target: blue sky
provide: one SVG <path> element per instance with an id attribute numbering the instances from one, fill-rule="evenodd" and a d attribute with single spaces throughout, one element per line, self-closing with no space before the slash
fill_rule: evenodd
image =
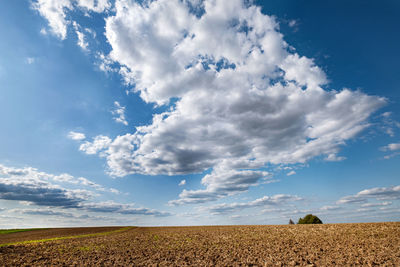
<path id="1" fill-rule="evenodd" d="M 285 224 L 309 213 L 317 214 L 324 222 L 354 222 L 397 221 L 400 216 L 400 189 L 399 176 L 400 141 L 399 54 L 400 37 L 397 33 L 400 21 L 396 13 L 400 5 L 395 1 L 295 1 L 199 1 L 134 1 L 35 0 L 31 1 L 1 1 L 0 6 L 0 121 L 3 126 L 0 132 L 0 228 L 96 225 L 191 225 L 216 224 Z"/>

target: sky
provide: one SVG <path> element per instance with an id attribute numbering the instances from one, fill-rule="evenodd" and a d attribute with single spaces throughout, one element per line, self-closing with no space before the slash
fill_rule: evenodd
<path id="1" fill-rule="evenodd" d="M 400 217 L 400 69 L 398 0 L 362 1 L 273 0 L 269 1 L 221 0 L 21 0 L 0 2 L 0 228 L 89 226 L 104 225 L 177 225 L 285 224 L 309 213 L 315 214 L 325 223 L 399 221 Z"/>

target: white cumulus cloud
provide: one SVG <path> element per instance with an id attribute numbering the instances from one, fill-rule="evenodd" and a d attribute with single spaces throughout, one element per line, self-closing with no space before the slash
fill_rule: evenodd
<path id="1" fill-rule="evenodd" d="M 102 150 L 106 148 L 111 144 L 111 140 L 109 137 L 105 136 L 96 136 L 93 141 L 93 142 L 86 141 L 85 143 L 81 144 L 79 150 L 83 151 L 87 154 L 95 154 Z"/>
<path id="2" fill-rule="evenodd" d="M 114 12 L 106 18 L 105 35 L 112 49 L 107 55 L 101 54 L 106 61 L 104 66 L 117 65 L 123 78 L 144 101 L 166 106 L 173 100 L 173 105 L 165 112 L 153 115 L 153 121 L 149 125 L 137 127 L 135 132 L 119 136 L 114 139 L 101 135 L 81 145 L 80 150 L 90 154 L 98 153 L 105 158 L 111 175 L 120 176 L 136 173 L 151 175 L 164 174 L 171 175 L 210 172 L 201 179 L 205 188 L 200 190 L 183 190 L 179 198 L 169 204 L 199 203 L 246 191 L 266 176 L 264 169 L 269 165 L 304 163 L 315 157 L 322 157 L 329 161 L 344 160 L 338 154 L 341 147 L 370 125 L 368 121 L 370 115 L 386 103 L 384 98 L 368 95 L 360 91 L 327 89 L 328 80 L 323 70 L 315 65 L 314 60 L 292 52 L 279 31 L 278 24 L 273 17 L 263 14 L 258 6 L 239 0 L 224 1 L 220 0 L 188 1 L 173 0 L 141 1 L 116 0 Z"/>

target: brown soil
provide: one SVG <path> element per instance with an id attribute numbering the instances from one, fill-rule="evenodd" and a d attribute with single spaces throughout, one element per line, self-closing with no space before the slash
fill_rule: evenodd
<path id="1" fill-rule="evenodd" d="M 0 248 L 0 262 L 7 266 L 24 266 L 28 265 L 53 266 L 57 265 L 66 266 L 206 266 L 331 266 L 400 266 L 400 222 L 392 223 L 303 225 L 267 226 L 233 226 L 132 228 L 126 231 L 103 236 L 55 241 L 42 243 L 12 246 Z"/>
<path id="2" fill-rule="evenodd" d="M 11 243 L 25 241 L 30 240 L 34 240 L 58 237 L 78 235 L 95 233 L 111 231 L 118 229 L 122 227 L 80 227 L 78 228 L 61 228 L 39 229 L 30 231 L 5 234 L 0 234 L 0 244 Z"/>

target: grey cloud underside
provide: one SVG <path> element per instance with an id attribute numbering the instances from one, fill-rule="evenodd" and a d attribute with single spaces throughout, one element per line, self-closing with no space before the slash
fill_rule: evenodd
<path id="1" fill-rule="evenodd" d="M 47 183 L 13 182 L 9 180 L 4 179 L 0 179 L 0 199 L 10 200 L 27 201 L 32 203 L 36 205 L 44 206 L 48 206 L 70 208 L 77 208 L 81 202 L 85 200 L 82 195 L 83 191 L 69 191 L 59 188 L 54 187 Z"/>
<path id="2" fill-rule="evenodd" d="M 107 190 L 97 185 L 82 177 L 76 178 L 68 174 L 56 175 L 41 172 L 34 168 L 18 168 L 8 167 L 0 164 L 0 199 L 6 200 L 23 201 L 31 205 L 43 206 L 52 208 L 67 209 L 72 209 L 89 212 L 94 212 L 115 213 L 127 215 L 147 215 L 160 217 L 172 215 L 169 213 L 141 207 L 135 207 L 134 204 L 124 204 L 113 202 L 93 202 L 93 198 L 98 194 L 92 191 L 83 189 L 71 189 L 63 187 L 57 183 L 61 182 L 66 183 L 84 185 L 96 188 L 100 187 L 102 192 Z M 37 215 L 58 215 L 51 211 L 43 209 L 30 210 Z"/>
<path id="3" fill-rule="evenodd" d="M 115 64 L 124 79 L 145 102 L 168 106 L 171 100 L 175 101 L 169 110 L 161 114 L 154 114 L 152 124 L 136 128 L 135 132 L 113 138 L 99 136 L 81 145 L 80 150 L 88 154 L 98 154 L 106 159 L 109 173 L 114 176 L 123 176 L 137 173 L 149 175 L 180 175 L 210 171 L 202 180 L 205 189 L 184 191 L 171 204 L 203 203 L 245 191 L 266 176 L 260 171 L 269 165 L 304 163 L 315 157 L 322 157 L 329 161 L 344 160 L 338 155 L 341 146 L 368 127 L 369 116 L 386 103 L 386 99 L 347 89 L 337 90 L 327 89 L 327 79 L 325 73 L 312 60 L 290 51 L 274 18 L 262 13 L 259 7 L 242 0 L 224 1 L 220 0 L 190 1 L 166 0 L 137 2 L 116 0 L 114 13 L 106 17 L 105 35 L 111 47 L 110 54 L 103 56 L 103 69 L 115 69 Z M 203 11 L 194 14 L 192 10 Z"/>
<path id="4" fill-rule="evenodd" d="M 79 185 L 95 189 L 96 191 L 100 191 L 104 192 L 107 191 L 118 194 L 119 192 L 118 190 L 111 188 L 106 188 L 83 177 L 74 177 L 66 173 L 63 173 L 59 175 L 56 175 L 38 171 L 36 168 L 29 167 L 21 168 L 8 167 L 4 165 L 0 164 L 0 177 L 8 178 L 8 184 L 15 184 L 20 183 L 32 188 L 35 188 L 35 184 L 41 183 L 44 185 L 50 185 L 49 181 L 60 183 L 66 183 L 75 185 Z"/>
<path id="5" fill-rule="evenodd" d="M 7 179 L 0 179 L 0 199 L 8 200 L 25 201 L 38 206 L 56 207 L 70 209 L 77 209 L 92 212 L 115 213 L 129 215 L 150 215 L 159 217 L 170 216 L 170 213 L 144 208 L 137 208 L 130 204 L 121 204 L 113 202 L 102 202 L 98 203 L 92 202 L 88 202 L 92 196 L 91 191 L 79 190 L 74 190 L 59 188 L 46 182 L 18 181 L 11 181 Z M 42 215 L 57 215 L 44 212 Z"/>
<path id="6" fill-rule="evenodd" d="M 230 170 L 223 170 L 214 172 L 203 177 L 202 184 L 206 186 L 206 189 L 202 190 L 186 190 L 184 189 L 180 195 L 178 200 L 169 201 L 169 205 L 196 204 L 203 203 L 216 200 L 220 198 L 248 190 L 249 187 L 254 185 L 262 178 L 268 180 L 268 172 L 244 170 L 240 171 Z"/>

